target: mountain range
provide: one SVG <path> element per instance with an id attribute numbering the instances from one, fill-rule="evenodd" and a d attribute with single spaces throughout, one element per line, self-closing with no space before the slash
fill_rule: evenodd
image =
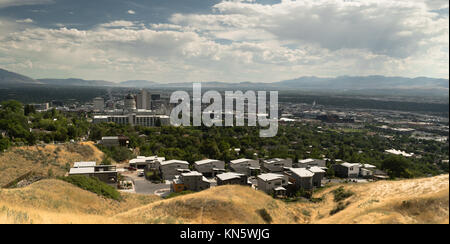
<path id="1" fill-rule="evenodd" d="M 230 83 L 217 81 L 207 82 L 202 82 L 203 88 L 246 89 L 261 89 L 296 90 L 330 92 L 341 92 L 363 94 L 394 95 L 398 94 L 413 95 L 429 95 L 448 96 L 449 88 L 449 80 L 424 77 L 411 78 L 401 77 L 390 77 L 376 75 L 372 76 L 341 76 L 333 78 L 322 78 L 312 76 L 270 83 L 247 82 L 235 83 Z M 89 87 L 116 87 L 139 88 L 187 88 L 192 87 L 192 83 L 188 82 L 170 83 L 160 83 L 152 81 L 140 80 L 130 80 L 117 83 L 109 81 L 99 80 L 86 80 L 74 78 L 66 79 L 35 79 L 2 69 L 0 67 L 0 83 L 1 87 L 8 86 L 35 85 L 70 86 Z"/>

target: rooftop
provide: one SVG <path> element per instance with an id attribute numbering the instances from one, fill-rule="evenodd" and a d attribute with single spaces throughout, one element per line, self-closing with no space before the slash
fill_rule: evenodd
<path id="1" fill-rule="evenodd" d="M 96 166 L 96 162 L 75 162 L 74 164 L 74 168 L 81 168 L 90 167 L 94 167 Z"/>
<path id="2" fill-rule="evenodd" d="M 188 165 L 190 164 L 186 161 L 178 160 L 167 160 L 169 161 L 165 161 L 161 162 L 161 165 L 178 164 L 184 164 Z"/>
<path id="3" fill-rule="evenodd" d="M 196 161 L 195 164 L 198 165 L 208 164 L 209 163 L 218 161 L 220 160 L 210 159 L 203 159 L 205 160 Z"/>
<path id="4" fill-rule="evenodd" d="M 310 171 L 306 169 L 302 168 L 290 168 L 290 171 L 295 174 L 299 176 L 300 177 L 313 177 L 314 175 L 315 174 Z"/>
<path id="5" fill-rule="evenodd" d="M 258 178 L 264 181 L 270 181 L 284 178 L 284 176 L 280 174 L 266 173 L 268 174 L 262 174 L 258 176 Z"/>
<path id="6" fill-rule="evenodd" d="M 230 161 L 231 164 L 237 164 L 250 161 L 255 161 L 251 159 L 242 158 L 244 159 L 239 159 Z"/>
<path id="7" fill-rule="evenodd" d="M 184 173 L 180 174 L 184 177 L 195 176 L 203 176 L 202 174 L 196 171 L 191 171 L 193 172 Z"/>
<path id="8" fill-rule="evenodd" d="M 325 173 L 327 172 L 322 169 L 322 168 L 314 166 L 314 167 L 309 168 L 308 170 L 314 173 Z"/>
<path id="9" fill-rule="evenodd" d="M 84 174 L 95 173 L 95 168 L 93 167 L 85 167 L 83 168 L 71 168 L 69 174 Z"/>
<path id="10" fill-rule="evenodd" d="M 240 178 L 245 175 L 243 174 L 228 172 L 229 173 L 225 173 L 217 175 L 217 178 L 223 181 L 233 179 Z"/>

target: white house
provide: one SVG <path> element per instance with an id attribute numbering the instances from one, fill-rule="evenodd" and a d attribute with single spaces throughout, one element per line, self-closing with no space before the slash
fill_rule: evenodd
<path id="1" fill-rule="evenodd" d="M 306 168 L 315 166 L 320 167 L 326 167 L 326 161 L 324 160 L 316 159 L 308 158 L 310 159 L 306 159 L 300 160 L 298 161 L 297 166 L 299 168 Z"/>
<path id="2" fill-rule="evenodd" d="M 304 168 L 290 168 L 288 173 L 290 177 L 290 181 L 295 184 L 297 188 L 301 188 L 306 190 L 310 190 L 313 189 L 313 179 L 314 173 Z"/>
<path id="3" fill-rule="evenodd" d="M 360 172 L 361 164 L 355 164 L 357 163 L 352 164 L 352 163 L 345 162 L 341 164 L 336 164 L 332 167 L 334 167 L 335 175 L 339 177 L 346 178 L 356 178 L 359 176 Z"/>

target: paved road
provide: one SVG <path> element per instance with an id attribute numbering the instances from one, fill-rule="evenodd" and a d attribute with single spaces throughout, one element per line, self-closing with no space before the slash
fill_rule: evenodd
<path id="1" fill-rule="evenodd" d="M 123 174 L 123 175 L 134 182 L 135 188 L 135 192 L 139 194 L 156 195 L 165 195 L 167 191 L 168 193 L 170 190 L 170 186 L 171 185 L 162 183 L 158 184 L 155 184 L 149 181 L 148 181 L 143 177 L 139 177 L 137 176 L 137 172 L 127 172 Z"/>

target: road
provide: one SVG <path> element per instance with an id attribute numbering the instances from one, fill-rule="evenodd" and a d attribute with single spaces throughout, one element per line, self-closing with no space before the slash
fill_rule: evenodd
<path id="1" fill-rule="evenodd" d="M 148 181 L 143 177 L 139 177 L 137 176 L 137 172 L 126 172 L 122 175 L 131 180 L 134 182 L 135 188 L 135 192 L 139 194 L 154 195 L 158 195 L 163 196 L 169 193 L 170 191 L 170 185 L 165 183 L 155 184 L 149 181 Z"/>

